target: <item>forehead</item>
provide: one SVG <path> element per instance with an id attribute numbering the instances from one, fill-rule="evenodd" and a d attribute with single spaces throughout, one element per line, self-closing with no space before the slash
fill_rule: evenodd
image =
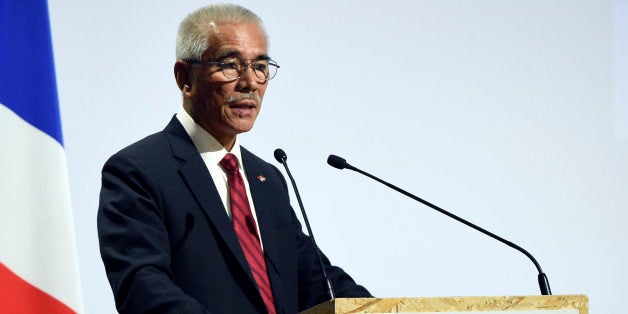
<path id="1" fill-rule="evenodd" d="M 255 59 L 267 56 L 267 45 L 265 35 L 255 23 L 225 23 L 223 24 L 212 25 L 209 36 L 210 40 L 210 46 L 205 54 L 211 58 L 223 58 L 229 56 L 241 57 L 248 59 Z"/>

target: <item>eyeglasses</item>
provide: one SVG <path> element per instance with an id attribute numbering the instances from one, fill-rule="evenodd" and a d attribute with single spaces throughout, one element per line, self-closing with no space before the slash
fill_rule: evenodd
<path id="1" fill-rule="evenodd" d="M 215 65 L 219 67 L 226 78 L 232 80 L 239 79 L 249 67 L 251 68 L 258 79 L 265 81 L 272 79 L 277 74 L 277 70 L 280 66 L 274 61 L 270 59 L 259 59 L 250 63 L 243 59 L 237 58 L 227 58 L 220 62 L 210 61 L 186 61 L 194 66 L 209 65 Z"/>

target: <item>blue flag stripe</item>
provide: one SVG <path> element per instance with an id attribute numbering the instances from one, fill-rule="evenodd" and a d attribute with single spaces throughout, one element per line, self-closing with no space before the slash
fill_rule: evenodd
<path id="1" fill-rule="evenodd" d="M 33 126 L 48 134 L 63 145 L 58 99 L 56 84 L 47 2 L 43 0 L 0 0 L 0 102 Z"/>

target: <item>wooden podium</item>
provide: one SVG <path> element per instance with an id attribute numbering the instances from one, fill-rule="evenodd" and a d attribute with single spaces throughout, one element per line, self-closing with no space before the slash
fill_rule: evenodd
<path id="1" fill-rule="evenodd" d="M 481 297 L 441 297 L 419 298 L 340 298 L 320 304 L 300 313 L 303 314 L 329 314 L 352 313 L 473 313 L 486 314 L 493 313 L 506 314 L 510 313 L 517 314 L 588 314 L 588 298 L 584 295 L 551 295 L 547 296 L 503 296 Z"/>

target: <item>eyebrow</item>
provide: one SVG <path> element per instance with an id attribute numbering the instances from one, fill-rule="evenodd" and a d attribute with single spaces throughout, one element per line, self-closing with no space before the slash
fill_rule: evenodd
<path id="1" fill-rule="evenodd" d="M 215 59 L 218 60 L 222 60 L 226 58 L 241 58 L 242 56 L 241 52 L 237 50 L 230 50 L 228 51 L 222 52 L 216 55 Z M 262 54 L 258 56 L 253 60 L 270 60 L 271 58 L 266 54 Z"/>

